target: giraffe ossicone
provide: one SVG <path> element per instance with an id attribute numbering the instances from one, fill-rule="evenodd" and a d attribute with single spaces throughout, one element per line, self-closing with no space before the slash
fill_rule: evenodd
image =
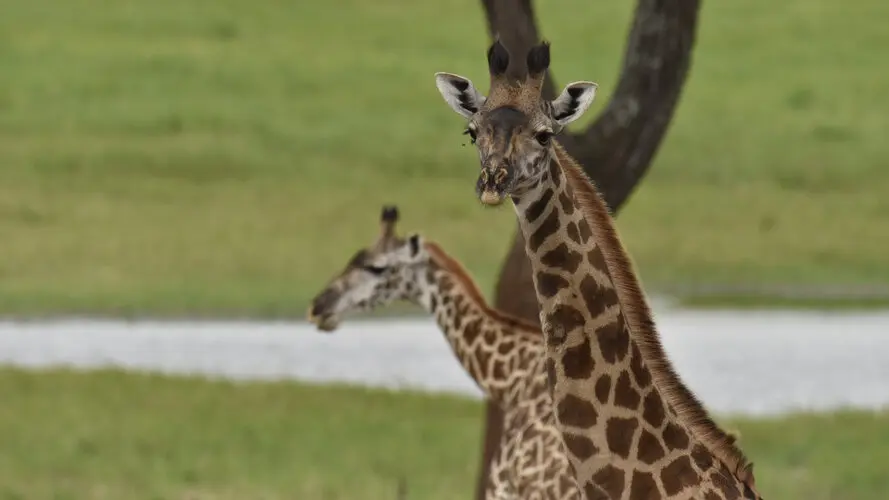
<path id="1" fill-rule="evenodd" d="M 557 420 L 578 484 L 592 497 L 599 487 L 617 500 L 704 499 L 760 499 L 753 486 L 752 466 L 730 436 L 715 423 L 691 391 L 682 383 L 663 351 L 648 304 L 606 206 L 586 174 L 553 138 L 565 125 L 579 118 L 595 97 L 596 85 L 590 82 L 570 83 L 554 101 L 541 98 L 541 87 L 550 62 L 550 48 L 546 42 L 533 47 L 526 56 L 527 74 L 510 73 L 510 54 L 498 40 L 487 50 L 491 86 L 486 97 L 468 79 L 449 73 L 437 73 L 436 84 L 448 104 L 468 121 L 466 132 L 477 147 L 482 171 L 475 188 L 482 203 L 498 204 L 507 196 L 512 199 L 531 264 L 545 339 L 547 368 Z M 504 182 L 492 181 L 498 171 Z"/>
<path id="2" fill-rule="evenodd" d="M 555 420 L 552 403 L 546 380 L 543 336 L 535 326 L 489 307 L 476 284 L 462 266 L 437 245 L 415 234 L 401 239 L 394 228 L 399 214 L 394 207 L 384 207 L 380 219 L 381 226 L 378 238 L 370 247 L 359 250 L 348 263 L 313 300 L 309 318 L 322 330 L 333 331 L 343 316 L 358 311 L 381 307 L 397 300 L 414 302 L 433 315 L 457 358 L 485 395 L 501 407 L 504 417 L 503 433 L 486 482 L 486 499 L 582 500 L 584 496 L 577 486 Z M 595 498 L 608 499 L 601 490 Z"/>

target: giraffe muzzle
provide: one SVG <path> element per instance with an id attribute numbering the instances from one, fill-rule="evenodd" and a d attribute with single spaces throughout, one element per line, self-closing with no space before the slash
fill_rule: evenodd
<path id="1" fill-rule="evenodd" d="M 509 171 L 504 167 L 498 167 L 496 168 L 482 168 L 478 179 L 476 189 L 480 200 L 484 205 L 495 206 L 501 204 L 508 194 L 508 189 L 512 179 Z"/>
<path id="2" fill-rule="evenodd" d="M 328 289 L 314 299 L 307 313 L 307 320 L 314 325 L 321 331 L 330 332 L 336 329 L 339 322 L 335 314 L 330 311 L 332 305 L 336 299 L 336 293 Z"/>

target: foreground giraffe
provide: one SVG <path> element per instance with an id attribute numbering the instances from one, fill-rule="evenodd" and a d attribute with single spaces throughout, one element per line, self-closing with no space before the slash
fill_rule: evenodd
<path id="1" fill-rule="evenodd" d="M 527 75 L 518 80 L 508 76 L 510 54 L 497 40 L 488 51 L 491 86 L 488 97 L 483 96 L 466 77 L 438 72 L 435 83 L 449 105 L 469 121 L 465 132 L 477 146 L 482 169 L 475 189 L 485 205 L 499 205 L 506 196 L 512 198 L 531 263 L 547 350 L 547 367 L 557 418 L 578 484 L 588 491 L 598 485 L 614 499 L 757 499 L 751 465 L 729 435 L 719 428 L 677 376 L 663 350 L 647 302 L 603 200 L 579 166 L 553 138 L 564 126 L 582 116 L 593 100 L 597 86 L 589 81 L 572 83 L 553 101 L 541 99 L 541 86 L 550 62 L 549 45 L 544 42 L 527 53 Z"/>
<path id="2" fill-rule="evenodd" d="M 322 331 L 335 330 L 341 317 L 350 312 L 384 306 L 396 300 L 405 300 L 418 304 L 434 316 L 459 361 L 486 395 L 504 410 L 504 430 L 499 451 L 492 464 L 487 482 L 486 499 L 580 500 L 584 498 L 573 477 L 559 431 L 556 427 L 546 379 L 543 337 L 535 326 L 489 308 L 476 285 L 460 264 L 433 242 L 424 241 L 416 233 L 403 240 L 396 235 L 397 208 L 383 208 L 381 219 L 381 233 L 374 245 L 357 253 L 338 276 L 313 300 L 309 317 Z M 601 490 L 595 498 L 608 499 Z"/>

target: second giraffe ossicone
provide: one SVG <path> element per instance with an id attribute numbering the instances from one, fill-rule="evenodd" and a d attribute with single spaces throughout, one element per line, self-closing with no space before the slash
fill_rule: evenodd
<path id="1" fill-rule="evenodd" d="M 659 335 L 632 263 L 617 234 L 607 206 L 585 173 L 553 137 L 588 109 L 598 88 L 593 82 L 572 82 L 555 100 L 543 99 L 540 92 L 550 63 L 550 46 L 544 42 L 530 49 L 521 65 L 511 64 L 511 55 L 498 39 L 488 50 L 490 90 L 486 97 L 466 78 L 448 73 L 437 73 L 435 83 L 448 104 L 469 122 L 465 131 L 477 146 L 482 170 L 475 186 L 481 202 L 494 206 L 511 197 L 531 264 L 546 344 L 547 367 L 556 416 L 578 484 L 587 491 L 602 487 L 614 500 L 757 499 L 751 465 L 729 434 L 720 429 L 675 372 L 660 343 Z M 635 120 L 632 103 L 618 103 L 627 122 Z"/>
<path id="2" fill-rule="evenodd" d="M 486 499 L 583 500 L 574 478 L 554 418 L 546 380 L 543 337 L 538 328 L 489 307 L 475 283 L 460 264 L 437 245 L 413 234 L 401 239 L 394 229 L 399 214 L 394 206 L 382 211 L 380 235 L 371 247 L 358 251 L 345 267 L 313 301 L 308 317 L 322 330 L 334 330 L 343 315 L 356 311 L 381 307 L 397 300 L 409 301 L 419 305 L 434 316 L 459 361 L 485 394 L 504 410 L 504 431 L 487 480 Z M 601 491 L 597 499 L 608 499 Z"/>

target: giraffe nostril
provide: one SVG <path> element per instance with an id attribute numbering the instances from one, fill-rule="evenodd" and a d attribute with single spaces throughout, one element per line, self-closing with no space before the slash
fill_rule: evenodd
<path id="1" fill-rule="evenodd" d="M 486 169 L 482 169 L 480 176 L 480 180 L 483 185 L 486 185 L 488 181 L 489 176 L 487 171 Z"/>
<path id="2" fill-rule="evenodd" d="M 508 176 L 508 171 L 504 168 L 500 167 L 497 171 L 495 175 L 495 185 L 499 185 L 504 183 Z"/>

